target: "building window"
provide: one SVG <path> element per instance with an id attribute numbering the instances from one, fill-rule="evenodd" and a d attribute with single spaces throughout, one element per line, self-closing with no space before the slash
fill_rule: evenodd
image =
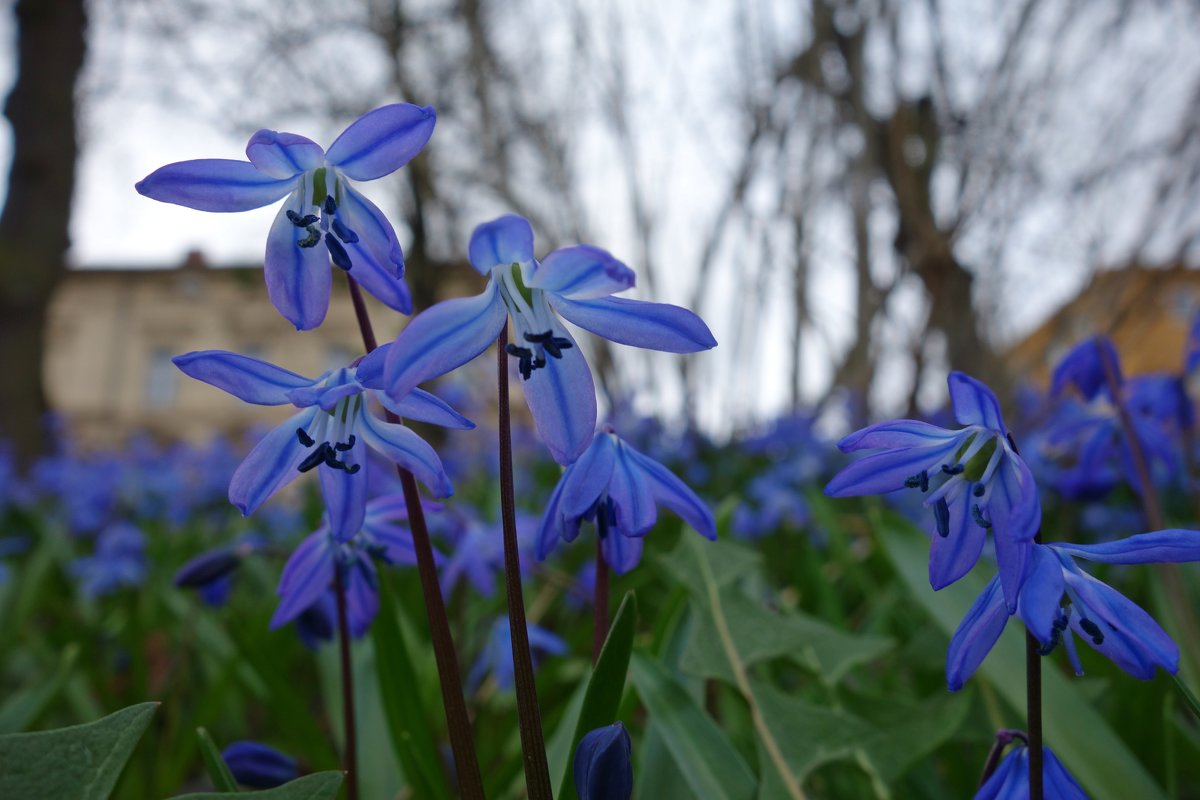
<path id="1" fill-rule="evenodd" d="M 146 393 L 146 402 L 148 407 L 152 409 L 161 409 L 170 407 L 174 404 L 178 383 L 178 370 L 172 362 L 173 353 L 170 349 L 156 348 L 151 353 L 147 372 Z"/>

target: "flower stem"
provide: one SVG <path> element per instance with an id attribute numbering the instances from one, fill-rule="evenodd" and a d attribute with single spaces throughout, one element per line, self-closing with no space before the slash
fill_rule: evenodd
<path id="1" fill-rule="evenodd" d="M 459 792 L 465 800 L 484 800 L 485 794 L 464 697 L 460 670 L 438 577 L 431 543 L 416 482 L 411 472 L 397 465 L 397 471 L 402 485 L 431 635 L 432 644 L 438 669 L 444 710 L 446 714 L 450 744 L 454 759 Z M 378 345 L 361 291 L 355 280 L 347 274 L 349 290 L 365 348 L 368 353 L 376 349 Z M 389 411 L 385 413 L 389 422 L 398 423 L 400 419 Z"/>
<path id="2" fill-rule="evenodd" d="M 524 606 L 516 528 L 509 401 L 508 356 L 506 349 L 508 336 L 507 322 L 501 329 L 497 342 L 497 371 L 500 468 L 500 491 L 506 590 L 521 743 L 528 796 L 530 800 L 553 800 L 542 730 Z"/>
<path id="3" fill-rule="evenodd" d="M 596 521 L 597 526 L 594 586 L 594 622 L 592 655 L 593 665 L 597 662 L 606 639 L 609 626 L 609 567 L 603 553 L 603 541 L 607 533 L 607 522 L 604 509 L 598 509 Z"/>
<path id="4" fill-rule="evenodd" d="M 1043 742 L 1042 727 L 1042 685 L 1040 643 L 1030 632 L 1026 631 L 1027 722 L 1029 758 L 1029 800 L 1043 800 L 1044 796 Z"/>
<path id="5" fill-rule="evenodd" d="M 1028 744 L 1026 734 L 1022 731 L 1006 729 L 1001 729 L 996 732 L 992 746 L 988 754 L 977 788 L 982 788 L 998 767 L 1004 749 L 1015 739 L 1020 739 Z"/>
<path id="6" fill-rule="evenodd" d="M 346 772 L 346 800 L 358 800 L 357 771 L 358 766 L 353 674 L 351 655 L 351 638 L 348 621 L 345 583 L 340 565 L 335 565 L 334 574 L 339 640 L 344 732 L 344 752 L 343 767 Z"/>

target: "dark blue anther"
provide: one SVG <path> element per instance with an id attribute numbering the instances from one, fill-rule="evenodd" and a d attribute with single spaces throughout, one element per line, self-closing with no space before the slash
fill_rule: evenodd
<path id="1" fill-rule="evenodd" d="M 569 349 L 573 346 L 569 339 L 562 337 L 554 337 L 552 331 L 547 331 L 543 333 L 528 333 L 524 334 L 524 338 L 529 342 L 540 345 L 552 357 L 560 359 L 562 356 L 562 350 Z"/>
<path id="2" fill-rule="evenodd" d="M 333 447 L 339 452 L 346 452 L 352 449 L 356 443 L 356 439 L 355 435 L 351 434 L 345 443 L 338 443 Z"/>
<path id="3" fill-rule="evenodd" d="M 333 231 L 341 241 L 348 244 L 352 244 L 359 241 L 359 237 L 355 232 L 344 225 L 341 220 L 335 217 L 331 226 Z"/>
<path id="4" fill-rule="evenodd" d="M 981 528 L 990 529 L 992 526 L 991 522 L 984 518 L 980 507 L 977 503 L 972 506 L 972 515 L 974 520 Z"/>
<path id="5" fill-rule="evenodd" d="M 1103 633 L 1097 624 L 1093 621 L 1082 616 L 1079 623 L 1081 629 L 1091 636 L 1092 640 L 1095 645 L 1101 645 L 1105 638 Z"/>
<path id="6" fill-rule="evenodd" d="M 337 205 L 334 199 L 331 195 L 328 194 L 323 204 L 323 209 L 326 214 L 333 215 L 336 211 Z"/>
<path id="7" fill-rule="evenodd" d="M 533 359 L 533 353 L 531 349 L 519 346 L 509 343 L 506 347 L 506 352 L 510 355 L 518 358 L 518 369 L 524 380 L 529 380 L 534 368 Z"/>
<path id="8" fill-rule="evenodd" d="M 943 464 L 940 469 L 946 474 L 951 476 L 960 474 L 965 471 L 965 466 L 961 464 L 957 464 L 952 466 Z"/>
<path id="9" fill-rule="evenodd" d="M 949 533 L 949 511 L 947 501 L 943 498 L 938 498 L 933 506 L 936 528 L 939 535 L 944 538 L 948 537 Z"/>
<path id="10" fill-rule="evenodd" d="M 321 231 L 314 225 L 307 226 L 308 235 L 297 242 L 298 246 L 302 248 L 310 248 L 316 246 L 321 240 Z"/>
<path id="11" fill-rule="evenodd" d="M 323 463 L 327 463 L 327 451 L 330 457 L 333 452 L 328 442 L 323 442 L 300 463 L 297 468 L 299 472 L 303 473 L 311 470 Z"/>
<path id="12" fill-rule="evenodd" d="M 352 263 L 348 254 L 341 242 L 332 234 L 327 232 L 324 236 L 324 240 L 333 262 L 338 267 L 348 272 L 352 267 Z"/>
<path id="13" fill-rule="evenodd" d="M 309 214 L 302 216 L 291 210 L 287 210 L 286 215 L 290 222 L 295 226 L 301 228 L 305 228 L 316 223 L 319 219 L 317 215 Z"/>
<path id="14" fill-rule="evenodd" d="M 923 471 L 915 475 L 906 478 L 904 484 L 908 488 L 919 488 L 923 493 L 928 491 L 929 483 L 929 479 L 927 471 Z"/>
<path id="15" fill-rule="evenodd" d="M 315 439 L 314 441 L 303 428 L 297 428 L 296 432 L 299 442 L 306 447 L 312 447 L 315 443 Z"/>
<path id="16" fill-rule="evenodd" d="M 985 492 L 985 486 L 982 484 L 977 484 L 973 490 L 973 495 L 976 497 L 982 497 Z"/>

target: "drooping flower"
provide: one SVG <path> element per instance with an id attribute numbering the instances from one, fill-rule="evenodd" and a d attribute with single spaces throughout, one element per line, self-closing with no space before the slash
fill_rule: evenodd
<path id="1" fill-rule="evenodd" d="M 478 226 L 471 238 L 468 255 L 474 268 L 490 280 L 481 295 L 438 303 L 413 319 L 400 335 L 387 360 L 385 376 L 388 392 L 397 399 L 425 380 L 450 371 L 475 358 L 495 341 L 510 317 L 514 335 L 507 348 L 521 372 L 526 399 L 543 440 L 560 464 L 572 463 L 587 446 L 596 424 L 595 389 L 587 363 L 559 316 L 595 334 L 618 343 L 674 353 L 690 353 L 712 348 L 717 343 L 700 317 L 681 307 L 609 296 L 634 286 L 634 272 L 607 252 L 584 244 L 555 250 L 539 263 L 534 258 L 533 231 L 527 220 L 512 214 Z"/>
<path id="2" fill-rule="evenodd" d="M 489 673 L 501 690 L 509 690 L 516 684 L 512 654 L 512 638 L 510 622 L 506 616 L 495 620 L 483 649 L 467 676 L 467 685 L 477 689 Z M 535 660 L 541 655 L 561 655 L 567 652 L 569 646 L 559 637 L 538 625 L 527 624 L 530 651 Z"/>
<path id="3" fill-rule="evenodd" d="M 595 433 L 590 447 L 564 471 L 545 509 L 538 541 L 538 558 L 544 559 L 560 539 L 569 542 L 577 538 L 583 520 L 595 522 L 605 560 L 617 573 L 626 573 L 640 562 L 643 538 L 657 522 L 657 505 L 661 504 L 672 510 L 706 539 L 716 540 L 716 526 L 711 510 L 695 493 L 665 467 L 631 447 L 607 427 Z"/>
<path id="4" fill-rule="evenodd" d="M 1022 742 L 1010 750 L 993 773 L 974 796 L 974 800 L 1029 800 L 1030 771 L 1028 746 Z M 1087 795 L 1062 764 L 1050 748 L 1043 746 L 1043 781 L 1044 797 L 1053 800 L 1087 800 Z"/>
<path id="5" fill-rule="evenodd" d="M 233 574 L 245 559 L 262 549 L 266 541 L 260 536 L 250 535 L 236 542 L 208 550 L 189 560 L 176 572 L 173 582 L 177 587 L 196 590 L 207 604 L 214 606 L 223 605 L 231 591 Z"/>
<path id="6" fill-rule="evenodd" d="M 383 213 L 354 187 L 351 181 L 369 181 L 391 174 L 417 155 L 431 136 L 436 120 L 433 108 L 400 103 L 371 110 L 347 127 L 327 150 L 301 135 L 261 129 L 250 138 L 246 150 L 248 161 L 205 159 L 180 162 L 161 167 L 137 184 L 137 191 L 149 198 L 205 211 L 232 212 L 256 209 L 287 197 L 270 230 L 263 264 L 269 297 L 280 313 L 302 331 L 319 326 L 326 314 L 331 289 L 330 262 L 353 275 L 356 281 L 387 306 L 410 314 L 412 301 L 403 279 L 403 255 L 395 232 Z"/>
<path id="7" fill-rule="evenodd" d="M 947 379 L 956 422 L 966 427 L 954 431 L 911 419 L 882 422 L 851 434 L 837 443 L 841 451 L 880 450 L 850 464 L 829 482 L 824 493 L 834 497 L 880 494 L 911 487 L 925 494 L 924 505 L 933 510 L 936 534 L 931 537 L 929 580 L 935 591 L 958 580 L 975 565 L 984 547 L 987 530 L 992 530 L 1004 598 L 1010 610 L 1015 609 L 1025 564 L 1040 523 L 1041 509 L 1037 488 L 1029 468 L 1011 446 L 996 396 L 982 383 L 962 373 L 952 372 Z"/>
<path id="8" fill-rule="evenodd" d="M 573 774 L 575 787 L 580 800 L 629 800 L 633 790 L 632 747 L 629 733 L 619 721 L 610 725 L 592 730 L 582 738 L 576 751 L 573 763 Z"/>
<path id="9" fill-rule="evenodd" d="M 298 767 L 295 759 L 274 748 L 256 741 L 244 740 L 233 742 L 223 750 L 221 755 L 237 782 L 244 786 L 256 789 L 268 789 L 276 787 L 295 779 L 298 775 Z"/>
<path id="10" fill-rule="evenodd" d="M 257 359 L 223 351 L 201 351 L 175 357 L 174 362 L 185 374 L 221 389 L 249 403 L 264 405 L 293 405 L 301 410 L 269 433 L 246 457 L 234 474 L 229 487 L 229 500 L 245 514 L 250 514 L 270 496 L 304 472 L 318 470 L 334 537 L 344 541 L 362 528 L 367 493 L 368 447 L 410 471 L 437 496 L 449 496 L 453 490 L 434 449 L 408 428 L 376 417 L 366 406 L 372 396 L 397 415 L 453 428 L 468 428 L 474 425 L 434 396 L 417 388 L 397 402 L 378 390 L 375 382 L 384 354 L 377 350 L 354 367 L 333 369 L 313 380 Z"/>
<path id="11" fill-rule="evenodd" d="M 1178 670 L 1179 647 L 1148 613 L 1112 587 L 1080 570 L 1074 557 L 1103 563 L 1126 564 L 1189 562 L 1200 560 L 1200 531 L 1169 529 L 1097 544 L 1034 544 L 1016 611 L 1030 633 L 1040 641 L 1045 655 L 1062 643 L 1077 674 L 1083 674 L 1074 643 L 1075 634 L 1135 678 L 1150 680 L 1159 666 L 1172 674 Z M 999 637 L 1011 616 L 1001 599 L 997 578 L 993 578 L 972 606 L 952 638 L 947 656 L 946 672 L 949 688 L 956 691 L 975 672 Z"/>

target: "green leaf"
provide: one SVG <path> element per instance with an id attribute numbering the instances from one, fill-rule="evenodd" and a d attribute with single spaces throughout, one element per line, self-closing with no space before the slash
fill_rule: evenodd
<path id="1" fill-rule="evenodd" d="M 1045 742 L 1095 800 L 1163 800 L 1162 789 L 1072 682 L 1055 669 L 1043 669 L 1043 721 Z M 927 580 L 928 538 L 902 518 L 873 509 L 870 516 L 876 535 L 912 594 L 947 635 L 952 635 L 984 585 L 984 579 L 974 572 L 934 594 Z M 1006 629 L 979 671 L 1020 714 L 1025 714 L 1025 643 L 1022 625 L 1011 624 Z"/>
<path id="2" fill-rule="evenodd" d="M 561 717 L 546 747 L 549 774 L 569 774 L 573 757 L 573 743 L 576 729 L 588 687 L 588 683 L 580 681 L 576 686 L 565 706 Z"/>
<path id="3" fill-rule="evenodd" d="M 419 681 L 401 629 L 393 591 L 385 580 L 380 582 L 379 612 L 370 629 L 375 650 L 376 674 L 385 717 L 393 748 L 416 797 L 427 798 L 450 798 L 450 794 L 441 765 L 434 736 L 434 728 L 426 711 Z"/>
<path id="4" fill-rule="evenodd" d="M 246 800 L 248 798 L 257 798 L 261 800 L 333 800 L 338 794 L 343 778 L 343 773 L 335 771 L 326 771 L 305 776 L 278 787 L 264 791 L 244 793 L 191 793 L 174 797 L 172 800 Z"/>
<path id="5" fill-rule="evenodd" d="M 199 727 L 196 731 L 200 744 L 201 755 L 210 778 L 218 791 L 233 793 L 239 793 L 238 784 L 224 759 L 221 752 L 204 727 Z"/>
<path id="6" fill-rule="evenodd" d="M 571 800 L 577 796 L 572 776 L 573 754 L 585 735 L 592 730 L 612 724 L 616 720 L 627 676 L 636 624 L 637 606 L 634 592 L 628 592 L 623 599 L 614 618 L 590 679 L 569 751 L 558 796 L 562 800 Z"/>
<path id="7" fill-rule="evenodd" d="M 641 653 L 634 653 L 631 662 L 633 683 L 666 746 L 694 796 L 708 800 L 749 800 L 757 795 L 756 780 L 748 765 L 714 721 L 691 699 L 686 690 L 661 663 Z"/>
<path id="8" fill-rule="evenodd" d="M 47 731 L 0 736 L 0 798 L 70 798 L 74 800 L 104 800 L 109 796 L 130 756 L 158 707 L 157 703 L 147 702 L 123 709 L 92 723 Z"/>
<path id="9" fill-rule="evenodd" d="M 26 688 L 9 698 L 0 709 L 0 734 L 14 733 L 26 730 L 37 719 L 63 688 L 70 676 L 80 650 L 77 644 L 71 643 L 64 649 L 54 674 L 48 679 L 44 679 L 37 685 Z"/>
<path id="10" fill-rule="evenodd" d="M 707 592 L 699 559 L 700 552 L 706 554 L 715 580 L 719 587 L 727 586 L 746 576 L 756 574 L 762 568 L 762 555 L 753 550 L 725 540 L 699 542 L 704 550 L 696 549 L 692 536 L 684 536 L 670 553 L 660 556 L 658 560 L 669 574 L 678 582 L 686 587 L 693 596 L 704 597 Z"/>

